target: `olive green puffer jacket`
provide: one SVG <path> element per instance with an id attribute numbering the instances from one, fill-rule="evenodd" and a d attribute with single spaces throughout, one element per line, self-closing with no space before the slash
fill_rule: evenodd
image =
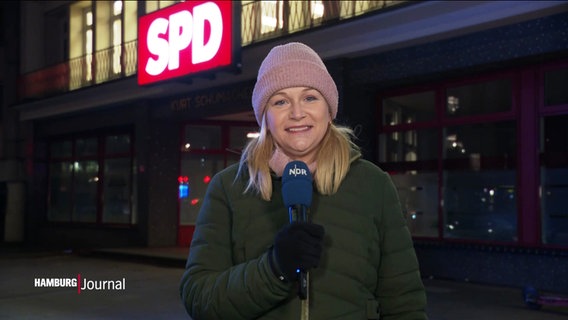
<path id="1" fill-rule="evenodd" d="M 314 191 L 310 214 L 311 221 L 325 227 L 324 249 L 319 267 L 310 271 L 309 318 L 315 320 L 347 319 L 399 319 L 425 319 L 426 297 L 412 240 L 401 212 L 396 190 L 388 175 L 373 164 L 359 158 L 351 164 L 351 168 L 337 193 L 330 196 L 323 196 Z M 237 165 L 232 165 L 216 175 L 211 181 L 198 217 L 185 272 L 181 280 L 180 293 L 188 314 L 195 320 L 218 319 L 226 320 L 249 319 L 300 319 L 301 304 L 294 284 L 279 280 L 270 269 L 268 253 L 276 233 L 284 225 L 289 223 L 288 215 L 281 196 L 281 180 L 273 175 L 273 199 L 268 202 L 251 193 L 243 194 L 247 179 L 246 174 L 236 179 Z"/>

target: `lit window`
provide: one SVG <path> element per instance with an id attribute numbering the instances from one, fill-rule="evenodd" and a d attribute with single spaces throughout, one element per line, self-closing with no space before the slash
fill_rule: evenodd
<path id="1" fill-rule="evenodd" d="M 269 33 L 283 28 L 283 15 L 282 8 L 283 4 L 282 1 L 261 1 L 261 33 Z"/>
<path id="2" fill-rule="evenodd" d="M 121 62 L 121 58 L 122 30 L 122 1 L 114 1 L 113 9 L 112 26 L 112 32 L 111 36 L 113 49 L 112 50 L 112 70 L 114 74 L 118 74 L 122 71 Z"/>
<path id="3" fill-rule="evenodd" d="M 87 9 L 84 14 L 84 43 L 85 65 L 85 81 L 92 81 L 92 71 L 91 67 L 93 59 L 93 15 L 91 10 Z"/>
<path id="4" fill-rule="evenodd" d="M 312 19 L 318 19 L 323 17 L 324 13 L 324 6 L 322 2 L 323 1 L 311 1 L 311 9 Z"/>
<path id="5" fill-rule="evenodd" d="M 92 26 L 93 22 L 93 16 L 91 11 L 87 11 L 89 12 L 86 12 L 85 18 L 85 22 L 86 26 Z"/>
<path id="6" fill-rule="evenodd" d="M 113 10 L 113 15 L 120 15 L 122 12 L 122 1 L 114 1 Z"/>

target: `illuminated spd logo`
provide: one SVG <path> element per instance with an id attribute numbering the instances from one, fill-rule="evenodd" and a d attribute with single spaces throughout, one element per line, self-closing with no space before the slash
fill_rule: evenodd
<path id="1" fill-rule="evenodd" d="M 186 1 L 141 17 L 139 21 L 138 44 L 138 83 L 142 85 L 226 66 L 230 66 L 233 62 L 233 45 L 240 45 L 233 43 L 233 32 L 240 32 L 240 30 L 233 30 L 233 8 L 232 1 Z"/>

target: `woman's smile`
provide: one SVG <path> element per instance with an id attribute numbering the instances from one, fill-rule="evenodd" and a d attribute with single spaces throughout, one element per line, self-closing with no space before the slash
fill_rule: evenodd
<path id="1" fill-rule="evenodd" d="M 308 131 L 313 127 L 311 126 L 293 126 L 295 127 L 290 127 L 286 129 L 285 130 L 291 133 L 302 133 Z"/>

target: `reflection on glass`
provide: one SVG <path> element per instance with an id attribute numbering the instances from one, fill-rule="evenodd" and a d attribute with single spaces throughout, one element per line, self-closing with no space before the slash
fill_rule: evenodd
<path id="1" fill-rule="evenodd" d="M 96 222 L 97 210 L 97 188 L 99 179 L 98 178 L 98 163 L 95 161 L 78 161 L 73 164 L 74 173 L 73 198 L 74 202 L 73 221 L 84 222 Z"/>
<path id="2" fill-rule="evenodd" d="M 566 105 L 568 104 L 568 90 L 565 89 L 568 83 L 568 67 L 564 67 L 556 70 L 549 71 L 545 73 L 544 96 L 544 100 L 545 106 Z"/>
<path id="3" fill-rule="evenodd" d="M 438 196 L 438 178 L 436 172 L 425 172 L 416 174 L 400 174 L 392 175 L 393 181 L 397 188 L 402 208 L 404 214 L 410 230 L 413 236 L 438 237 L 438 208 L 437 204 Z"/>
<path id="4" fill-rule="evenodd" d="M 183 154 L 181 162 L 181 171 L 178 180 L 178 192 L 184 196 L 179 198 L 180 204 L 180 225 L 194 225 L 197 218 L 197 215 L 200 209 L 209 183 L 215 174 L 224 168 L 224 159 L 223 155 L 199 155 Z"/>
<path id="5" fill-rule="evenodd" d="M 516 126 L 514 122 L 508 121 L 509 122 L 490 123 L 450 127 L 444 128 L 444 146 L 443 150 L 445 159 L 451 159 L 468 160 L 459 162 L 446 161 L 446 165 L 464 163 L 468 167 L 474 162 L 481 158 L 485 161 L 484 165 L 507 167 L 516 165 L 513 160 L 516 156 Z"/>
<path id="6" fill-rule="evenodd" d="M 240 160 L 240 154 L 228 154 L 227 157 L 227 166 L 238 163 Z"/>
<path id="7" fill-rule="evenodd" d="M 459 98 L 454 96 L 448 96 L 447 99 L 447 110 L 449 114 L 456 114 L 460 107 L 459 102 Z"/>
<path id="8" fill-rule="evenodd" d="M 452 117 L 483 114 L 508 111 L 512 110 L 512 90 L 511 81 L 507 79 L 502 79 L 456 87 L 447 89 L 446 96 L 446 115 Z"/>
<path id="9" fill-rule="evenodd" d="M 480 172 L 464 171 L 445 171 L 443 185 L 444 237 L 449 238 L 491 240 L 509 242 L 517 241 L 516 175 L 516 170 L 485 170 Z"/>
<path id="10" fill-rule="evenodd" d="M 258 127 L 244 123 L 240 125 L 185 125 L 184 130 L 184 140 L 181 147 L 181 170 L 178 179 L 178 196 L 180 208 L 180 225 L 194 225 L 209 183 L 215 174 L 227 166 L 239 161 L 242 149 L 249 140 L 247 134 L 258 131 Z M 221 138 L 228 135 L 228 139 Z"/>
<path id="11" fill-rule="evenodd" d="M 221 126 L 204 126 L 188 125 L 184 127 L 185 131 L 184 141 L 182 141 L 187 150 L 185 151 L 197 150 L 220 149 L 222 148 L 222 130 Z"/>
<path id="12" fill-rule="evenodd" d="M 452 238 L 504 241 L 508 242 L 517 241 L 516 173 L 516 127 L 513 121 L 489 123 L 444 128 L 444 164 L 443 197 L 444 229 L 444 237 Z"/>
<path id="13" fill-rule="evenodd" d="M 114 223 L 136 223 L 135 205 L 136 199 L 136 188 L 131 187 L 135 185 L 136 171 L 132 169 L 135 161 L 131 154 L 131 134 L 100 134 L 87 137 L 82 136 L 50 143 L 49 188 L 49 195 L 47 208 L 48 216 L 48 221 L 63 222 Z M 104 172 L 99 172 L 99 168 L 104 168 Z M 67 161 L 61 162 L 61 157 Z M 105 182 L 102 186 L 98 182 Z"/>
<path id="14" fill-rule="evenodd" d="M 77 139 L 76 142 L 76 152 L 78 156 L 89 156 L 96 155 L 98 151 L 98 142 L 97 138 L 86 138 L 82 139 Z"/>
<path id="15" fill-rule="evenodd" d="M 258 127 L 246 126 L 237 126 L 229 128 L 230 132 L 229 146 L 231 150 L 242 150 L 246 144 L 250 140 L 251 134 L 258 133 L 259 129 Z"/>
<path id="16" fill-rule="evenodd" d="M 65 141 L 57 141 L 50 144 L 50 154 L 51 158 L 58 158 L 71 157 L 72 155 L 72 142 L 68 140 L 63 140 Z"/>
<path id="17" fill-rule="evenodd" d="M 386 133 L 379 135 L 379 145 L 381 149 L 379 151 L 379 162 L 396 162 L 433 160 L 438 158 L 437 129 L 423 129 L 421 130 L 412 130 Z"/>
<path id="18" fill-rule="evenodd" d="M 106 150 L 106 154 L 122 154 L 130 152 L 130 147 L 131 143 L 130 139 L 130 135 L 126 134 L 119 135 L 113 135 L 106 137 L 106 144 L 105 148 Z"/>
<path id="19" fill-rule="evenodd" d="M 48 221 L 70 221 L 71 217 L 71 193 L 73 162 L 55 162 L 50 164 L 49 191 Z"/>
<path id="20" fill-rule="evenodd" d="M 421 129 L 380 134 L 379 139 L 380 143 L 379 158 L 383 169 L 389 172 L 398 191 L 401 204 L 411 232 L 413 236 L 438 237 L 438 175 L 436 171 L 438 154 L 436 129 Z"/>
<path id="21" fill-rule="evenodd" d="M 104 190 L 103 216 L 102 218 L 104 223 L 131 223 L 131 203 L 130 199 L 131 191 L 131 180 L 130 182 L 131 173 L 130 158 L 119 158 L 115 159 L 108 159 L 105 161 Z"/>
<path id="22" fill-rule="evenodd" d="M 542 239 L 545 244 L 549 244 L 568 245 L 568 212 L 567 208 L 568 190 L 568 115 L 545 117 L 542 122 L 543 124 L 541 148 L 541 203 Z"/>
<path id="23" fill-rule="evenodd" d="M 566 199 L 568 199 L 568 167 L 564 168 L 543 168 L 541 172 L 542 186 L 542 226 L 543 242 L 546 244 L 568 245 L 568 215 Z"/>
<path id="24" fill-rule="evenodd" d="M 423 92 L 385 98 L 382 102 L 382 119 L 383 125 L 390 126 L 433 120 L 436 116 L 435 99 L 435 92 L 431 91 Z"/>

